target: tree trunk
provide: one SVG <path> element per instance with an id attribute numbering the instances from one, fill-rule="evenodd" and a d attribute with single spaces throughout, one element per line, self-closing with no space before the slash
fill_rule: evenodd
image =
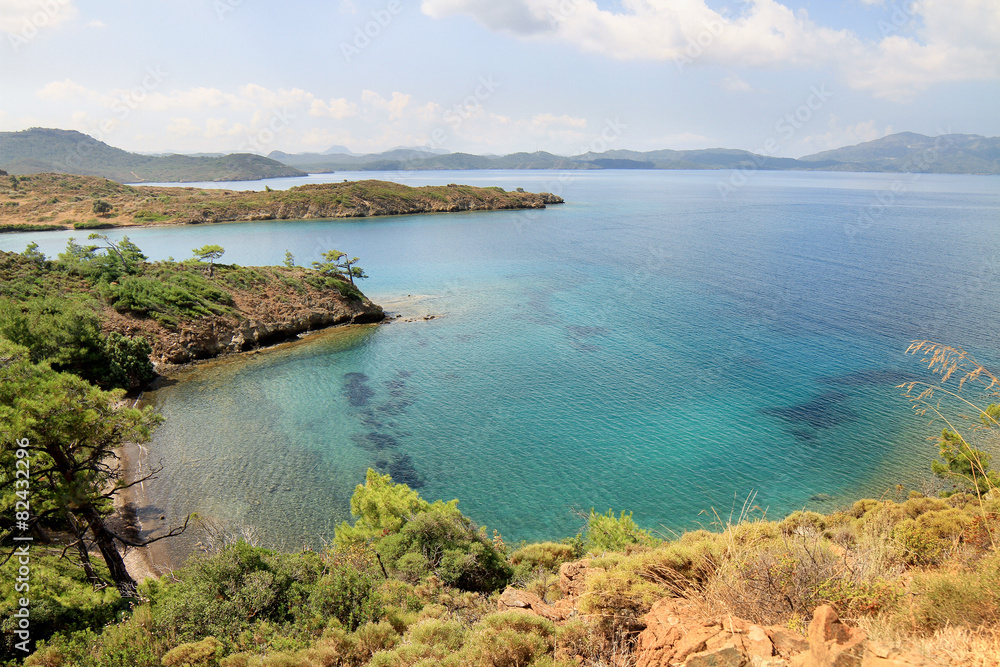
<path id="1" fill-rule="evenodd" d="M 96 543 L 108 567 L 113 580 L 123 598 L 137 598 L 137 583 L 128 572 L 112 535 L 105 525 L 102 516 L 91 506 L 82 510 L 82 514 L 86 519 L 93 534 Z"/>
<path id="2" fill-rule="evenodd" d="M 71 512 L 66 514 L 73 532 L 77 538 L 77 548 L 82 566 L 89 582 L 97 589 L 106 586 L 107 582 L 100 577 L 94 569 L 89 557 L 89 553 L 84 539 L 87 528 L 81 526 Z"/>

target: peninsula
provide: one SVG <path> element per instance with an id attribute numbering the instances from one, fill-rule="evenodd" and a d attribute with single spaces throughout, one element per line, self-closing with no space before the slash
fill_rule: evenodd
<path id="1" fill-rule="evenodd" d="M 550 193 L 506 192 L 502 188 L 459 185 L 412 187 L 386 181 L 372 180 L 297 186 L 284 191 L 270 190 L 261 192 L 185 187 L 129 186 L 99 177 L 49 173 L 21 176 L 0 173 L 0 232 L 48 229 L 95 229 L 157 224 L 188 224 L 272 220 L 342 218 L 446 212 L 545 208 L 549 204 L 563 203 L 563 199 Z"/>

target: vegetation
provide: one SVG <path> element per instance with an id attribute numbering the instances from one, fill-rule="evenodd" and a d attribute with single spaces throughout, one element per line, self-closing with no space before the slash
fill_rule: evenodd
<path id="1" fill-rule="evenodd" d="M 2 532 L 0 539 L 8 556 L 15 551 L 10 539 L 16 514 L 20 534 L 55 531 L 72 536 L 66 548 L 76 549 L 79 562 L 93 586 L 107 585 L 90 563 L 90 548 L 98 549 L 122 598 L 136 597 L 136 585 L 126 568 L 117 544 L 140 546 L 146 542 L 125 538 L 110 529 L 107 522 L 115 495 L 132 485 L 121 480 L 119 467 L 108 462 L 117 459 L 115 450 L 128 442 L 145 442 L 160 418 L 150 411 L 125 408 L 121 403 L 123 390 L 103 391 L 74 374 L 54 372 L 47 364 L 32 363 L 29 350 L 0 338 L 0 435 L 5 443 L 17 443 L 16 448 L 6 444 L 1 454 L 4 480 Z M 15 458 L 30 461 L 29 484 L 14 483 Z M 23 512 L 11 512 L 20 502 Z"/>
<path id="2" fill-rule="evenodd" d="M 0 231 L 24 231 L 43 227 L 97 229 L 102 225 L 197 224 L 235 221 L 359 217 L 445 211 L 539 208 L 562 200 L 549 195 L 520 192 L 507 193 L 499 189 L 467 186 L 429 186 L 417 188 L 376 180 L 299 186 L 284 191 L 244 192 L 199 189 L 188 187 L 132 187 L 98 177 L 44 173 L 21 177 L 16 188 L 0 180 Z"/>
<path id="3" fill-rule="evenodd" d="M 313 262 L 313 266 L 316 270 L 325 275 L 332 275 L 346 277 L 353 287 L 355 278 L 363 279 L 368 277 L 361 268 L 355 265 L 361 259 L 358 257 L 349 258 L 347 254 L 337 250 L 330 250 L 322 253 L 324 262 Z M 288 255 L 286 252 L 286 262 L 289 260 Z"/>

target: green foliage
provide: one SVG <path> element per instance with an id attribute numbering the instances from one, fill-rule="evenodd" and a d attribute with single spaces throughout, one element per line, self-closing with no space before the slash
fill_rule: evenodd
<path id="1" fill-rule="evenodd" d="M 127 610 L 127 606 L 112 588 L 97 590 L 87 581 L 80 567 L 66 558 L 60 558 L 57 553 L 47 553 L 37 544 L 31 553 L 31 589 L 27 592 L 30 599 L 31 639 L 33 643 L 46 640 L 56 633 L 69 633 L 86 630 L 97 630 L 114 621 Z M 14 633 L 18 620 L 11 615 L 20 607 L 18 601 L 26 593 L 16 591 L 14 585 L 19 565 L 15 557 L 0 566 L 0 576 L 12 584 L 0 588 L 0 664 L 18 657 L 23 657 L 24 653 L 15 649 L 14 644 L 20 641 Z M 107 571 L 98 564 L 101 574 L 107 577 Z M 4 511 L 9 512 L 5 504 Z"/>
<path id="2" fill-rule="evenodd" d="M 111 204 L 100 199 L 96 199 L 94 203 L 92 208 L 94 213 L 100 215 L 106 215 L 112 211 L 113 207 Z"/>
<path id="3" fill-rule="evenodd" d="M 531 664 L 537 659 L 553 653 L 555 642 L 555 627 L 550 621 L 534 616 L 514 611 L 491 614 L 486 617 L 473 628 L 471 640 L 464 650 L 462 657 L 464 664 L 497 667 L 519 667 Z"/>
<path id="4" fill-rule="evenodd" d="M 511 564 L 521 570 L 533 571 L 537 570 L 554 571 L 562 563 L 574 560 L 578 556 L 572 545 L 552 542 L 541 542 L 527 545 L 513 552 L 509 558 Z"/>
<path id="5" fill-rule="evenodd" d="M 658 542 L 647 531 L 639 528 L 632 518 L 632 512 L 622 511 L 620 516 L 616 517 L 612 509 L 608 510 L 607 514 L 596 514 L 592 507 L 585 532 L 587 549 L 591 551 L 622 551 L 629 547 L 637 545 L 644 546 L 652 546 Z"/>
<path id="6" fill-rule="evenodd" d="M 400 573 L 403 579 L 414 582 L 434 573 L 447 585 L 471 591 L 492 591 L 506 585 L 512 577 L 512 569 L 490 540 L 466 517 L 457 509 L 457 501 L 428 503 L 405 484 L 394 484 L 390 476 L 368 469 L 365 485 L 358 485 L 351 499 L 352 514 L 358 518 L 353 526 L 343 522 L 335 532 L 335 544 L 338 550 L 346 550 L 352 546 L 370 541 L 385 560 L 386 566 Z"/>
<path id="7" fill-rule="evenodd" d="M 293 254 L 288 250 L 286 250 L 283 265 L 288 268 L 294 268 L 295 264 L 295 260 Z"/>
<path id="8" fill-rule="evenodd" d="M 914 606 L 911 619 L 921 629 L 932 630 L 949 626 L 958 626 L 973 628 L 1000 623 L 1000 553 L 994 552 L 991 557 L 982 561 L 975 570 L 959 572 L 929 572 L 916 575 L 913 580 Z"/>
<path id="9" fill-rule="evenodd" d="M 151 347 L 144 337 L 129 338 L 116 332 L 110 332 L 104 341 L 104 350 L 107 361 L 107 376 L 106 384 L 113 386 L 130 390 L 140 388 L 152 381 L 155 375 L 150 359 Z"/>
<path id="10" fill-rule="evenodd" d="M 110 285 L 106 291 L 109 303 L 117 311 L 155 319 L 168 328 L 173 328 L 182 320 L 227 313 L 234 300 L 230 294 L 214 286 L 198 273 L 173 269 L 162 265 L 158 269 L 141 276 L 125 276 L 115 285 Z"/>
<path id="11" fill-rule="evenodd" d="M 74 372 L 93 381 L 100 379 L 105 358 L 97 303 L 92 299 L 84 297 L 67 298 L 45 297 L 21 301 L 0 297 L 0 336 L 29 349 L 31 362 L 51 364 L 56 370 Z"/>
<path id="12" fill-rule="evenodd" d="M 166 667 L 212 667 L 218 664 L 218 659 L 223 645 L 214 637 L 210 636 L 198 642 L 182 644 L 167 652 L 163 657 L 161 663 Z"/>
<path id="13" fill-rule="evenodd" d="M 201 261 L 207 261 L 211 263 L 220 258 L 225 252 L 223 247 L 215 244 L 208 244 L 192 251 L 195 258 L 199 259 Z"/>
<path id="14" fill-rule="evenodd" d="M 362 279 L 368 277 L 361 268 L 354 265 L 359 261 L 358 257 L 349 258 L 347 254 L 337 250 L 331 250 L 322 252 L 323 262 L 313 262 L 313 268 L 325 275 L 338 276 L 347 278 L 352 286 L 355 278 Z"/>
<path id="15" fill-rule="evenodd" d="M 387 534 L 398 532 L 408 519 L 430 508 L 430 504 L 421 498 L 418 493 L 404 484 L 394 484 L 390 475 L 381 475 L 372 469 L 368 469 L 365 483 L 357 485 L 350 501 L 351 512 L 357 519 L 353 526 L 344 521 L 337 528 L 335 534 L 335 545 L 338 551 L 343 551 L 356 544 L 362 543 Z M 457 505 L 457 501 L 452 501 L 452 505 Z"/>
<path id="16" fill-rule="evenodd" d="M 53 231 L 66 229 L 63 225 L 53 224 L 8 223 L 0 224 L 0 233 L 30 232 Z"/>
<path id="17" fill-rule="evenodd" d="M 434 573 L 445 585 L 468 591 L 488 592 L 500 589 L 508 584 L 513 574 L 511 567 L 481 531 L 453 505 L 438 502 L 406 522 L 398 532 L 387 536 L 378 541 L 377 548 L 385 560 L 387 567 L 400 570 L 406 580 L 416 581 Z"/>
<path id="18" fill-rule="evenodd" d="M 198 558 L 174 574 L 176 582 L 168 586 L 156 582 L 149 589 L 155 622 L 159 631 L 179 641 L 197 641 L 210 635 L 225 643 L 234 643 L 240 634 L 259 622 L 267 621 L 278 624 L 288 624 L 309 606 L 309 589 L 322 577 L 323 566 L 317 554 L 280 554 L 239 542 L 226 548 L 215 556 Z M 357 586 L 337 584 L 335 576 L 326 585 L 339 585 L 333 592 L 317 594 L 312 606 L 319 609 L 327 605 L 338 610 L 346 597 L 356 593 Z"/>
<path id="19" fill-rule="evenodd" d="M 983 493 L 1000 486 L 1000 472 L 991 470 L 991 455 L 985 452 L 971 447 L 961 435 L 946 428 L 942 430 L 938 443 L 941 458 L 932 462 L 932 471 L 938 476 L 955 482 L 957 488 L 950 493 L 968 489 Z M 989 411 L 998 407 L 991 404 L 983 414 L 982 419 L 987 420 L 991 419 Z"/>
<path id="20" fill-rule="evenodd" d="M 117 223 L 106 221 L 99 221 L 95 219 L 80 222 L 73 222 L 73 228 L 77 230 L 98 229 L 109 229 L 118 227 Z"/>

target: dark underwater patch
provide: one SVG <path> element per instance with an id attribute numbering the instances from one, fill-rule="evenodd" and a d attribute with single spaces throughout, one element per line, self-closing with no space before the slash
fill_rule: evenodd
<path id="1" fill-rule="evenodd" d="M 368 403 L 375 393 L 368 385 L 369 377 L 363 373 L 351 372 L 344 375 L 347 381 L 345 385 L 345 390 L 350 404 L 354 407 L 362 407 L 368 404 Z"/>
<path id="2" fill-rule="evenodd" d="M 842 404 L 849 398 L 848 394 L 836 390 L 823 393 L 807 402 L 791 406 L 765 408 L 761 410 L 763 414 L 780 418 L 793 427 L 792 432 L 799 439 L 806 439 L 803 428 L 807 427 L 815 431 L 834 427 L 857 419 L 857 415 L 849 408 Z"/>
<path id="3" fill-rule="evenodd" d="M 390 452 L 387 456 L 381 457 L 375 461 L 376 470 L 384 474 L 389 474 L 395 483 L 403 483 L 412 488 L 419 488 L 424 486 L 425 482 L 416 469 L 409 455 Z"/>

